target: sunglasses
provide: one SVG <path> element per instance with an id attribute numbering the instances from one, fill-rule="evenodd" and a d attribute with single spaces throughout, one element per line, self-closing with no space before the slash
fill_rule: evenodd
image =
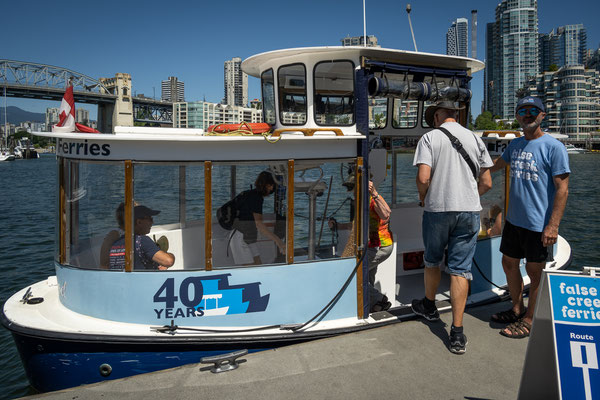
<path id="1" fill-rule="evenodd" d="M 536 117 L 537 116 L 541 113 L 541 110 L 538 108 L 534 107 L 529 109 L 525 108 L 522 108 L 518 110 L 517 114 L 520 116 L 524 116 L 528 113 L 532 116 Z"/>

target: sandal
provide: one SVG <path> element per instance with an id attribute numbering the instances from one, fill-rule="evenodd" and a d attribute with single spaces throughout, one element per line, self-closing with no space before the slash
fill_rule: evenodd
<path id="1" fill-rule="evenodd" d="M 516 314 L 512 308 L 505 311 L 499 312 L 491 316 L 490 320 L 493 322 L 504 323 L 513 323 L 518 321 L 526 314 L 526 308 L 521 314 Z"/>
<path id="2" fill-rule="evenodd" d="M 530 334 L 531 328 L 531 324 L 523 320 L 519 320 L 508 325 L 502 330 L 499 333 L 505 337 L 518 339 L 528 337 Z"/>
<path id="3" fill-rule="evenodd" d="M 375 312 L 386 311 L 391 308 L 391 302 L 389 302 L 387 297 L 383 295 L 383 298 L 372 306 L 370 310 L 371 313 Z"/>

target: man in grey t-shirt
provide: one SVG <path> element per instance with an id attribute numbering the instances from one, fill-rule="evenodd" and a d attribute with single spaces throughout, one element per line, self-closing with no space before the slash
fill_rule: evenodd
<path id="1" fill-rule="evenodd" d="M 429 126 L 438 128 L 424 134 L 418 143 L 413 163 L 418 169 L 416 181 L 421 204 L 424 208 L 422 227 L 425 250 L 425 298 L 412 301 L 412 308 L 415 313 L 431 321 L 439 320 L 439 314 L 435 305 L 435 298 L 440 281 L 445 247 L 448 251 L 446 272 L 450 274 L 452 311 L 453 321 L 450 333 L 450 351 L 460 355 L 466 351 L 467 339 L 463 332 L 463 315 L 468 293 L 469 282 L 472 278 L 471 267 L 480 225 L 479 212 L 481 208 L 479 196 L 491 189 L 492 182 L 489 170 L 493 163 L 481 139 L 457 122 L 457 112 L 462 108 L 449 101 L 440 101 L 426 109 L 425 118 Z M 471 168 L 442 129 L 445 129 L 459 141 L 474 165 L 477 181 Z"/>

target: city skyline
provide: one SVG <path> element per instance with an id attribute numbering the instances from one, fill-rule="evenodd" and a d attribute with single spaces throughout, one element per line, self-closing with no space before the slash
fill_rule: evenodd
<path id="1" fill-rule="evenodd" d="M 167 9 L 156 1 L 119 3 L 112 1 L 103 2 L 101 9 L 72 1 L 61 2 L 60 7 L 39 1 L 32 7 L 23 3 L 7 3 L 3 9 L 6 15 L 13 15 L 0 28 L 0 33 L 6 38 L 0 51 L 0 58 L 34 62 L 64 67 L 97 78 L 109 78 L 120 72 L 131 74 L 134 94 L 160 98 L 160 85 L 165 76 L 176 76 L 186 83 L 186 101 L 204 100 L 217 103 L 223 98 L 223 63 L 234 57 L 246 58 L 254 54 L 282 48 L 340 45 L 340 38 L 361 35 L 363 26 L 362 0 L 341 3 L 333 0 L 318 1 L 309 0 L 295 8 L 268 0 L 261 7 L 245 2 L 236 2 L 236 8 L 220 4 L 190 4 L 182 14 L 180 8 Z M 496 3 L 471 0 L 450 4 L 438 0 L 426 5 L 413 2 L 411 16 L 418 51 L 445 54 L 445 34 L 451 23 L 458 18 L 470 18 L 471 9 L 478 9 L 478 59 L 485 60 L 484 41 L 486 23 L 494 21 Z M 383 48 L 414 50 L 404 3 L 366 0 L 367 35 L 375 35 Z M 538 4 L 539 33 L 548 33 L 557 26 L 583 24 L 587 30 L 588 48 L 596 49 L 600 44 L 600 29 L 594 22 L 600 8 L 599 3 L 575 0 L 565 7 L 559 2 L 540 0 Z M 269 10 L 268 24 L 230 26 L 223 28 L 221 16 L 225 14 L 235 8 L 247 21 L 261 20 L 263 10 Z M 7 104 L 35 112 L 44 112 L 45 108 L 56 106 L 56 102 L 7 98 Z M 483 96 L 483 71 L 473 77 L 473 117 L 478 116 Z M 248 100 L 261 97 L 259 79 L 249 77 Z M 89 19 L 90 15 L 116 7 L 120 12 L 111 15 L 110 26 L 101 18 Z M 291 29 L 289 15 L 293 11 L 294 21 L 310 21 Z M 171 27 L 162 25 L 169 15 L 177 15 Z M 90 118 L 96 118 L 95 106 L 77 104 L 90 110 Z M 55 45 L 51 45 L 49 33 L 56 36 Z M 146 34 L 148 41 L 132 40 Z M 151 43 L 150 47 L 136 43 Z M 220 17 L 211 19 L 210 14 Z"/>

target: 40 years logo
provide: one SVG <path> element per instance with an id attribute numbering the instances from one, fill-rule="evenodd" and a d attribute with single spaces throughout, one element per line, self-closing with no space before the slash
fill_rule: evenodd
<path id="1" fill-rule="evenodd" d="M 270 294 L 260 295 L 260 282 L 255 282 L 237 285 L 230 285 L 229 280 L 230 273 L 204 277 L 187 277 L 177 284 L 174 278 L 167 278 L 153 296 L 153 300 L 157 305 L 162 303 L 163 306 L 154 309 L 157 319 L 168 318 L 187 318 L 222 315 L 239 314 L 266 311 Z"/>

